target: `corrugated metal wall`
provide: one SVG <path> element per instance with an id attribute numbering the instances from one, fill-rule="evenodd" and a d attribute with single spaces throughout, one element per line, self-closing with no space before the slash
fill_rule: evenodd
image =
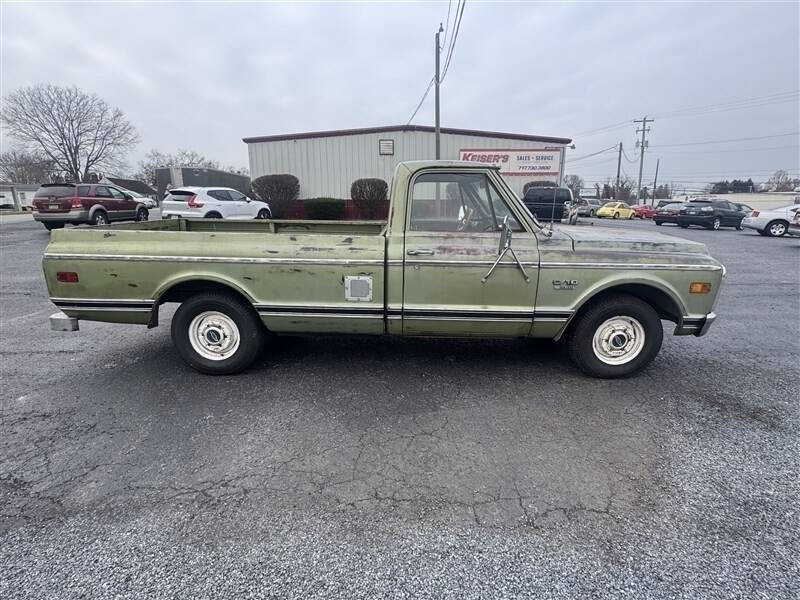
<path id="1" fill-rule="evenodd" d="M 365 177 L 378 177 L 390 182 L 397 163 L 408 160 L 434 159 L 435 150 L 435 134 L 431 132 L 411 131 L 388 132 L 248 143 L 250 172 L 253 179 L 266 174 L 291 173 L 300 179 L 300 198 L 323 196 L 349 198 L 352 181 Z M 441 155 L 443 159 L 458 160 L 460 149 L 539 149 L 561 147 L 561 145 L 522 141 L 505 138 L 447 134 L 441 135 Z M 506 177 L 511 187 L 520 195 L 524 183 L 537 177 L 528 175 Z M 382 156 L 377 152 L 380 139 L 394 139 L 394 156 Z"/>

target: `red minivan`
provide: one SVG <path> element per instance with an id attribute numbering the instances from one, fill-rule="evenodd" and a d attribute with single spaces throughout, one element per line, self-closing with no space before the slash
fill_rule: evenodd
<path id="1" fill-rule="evenodd" d="M 40 222 L 49 230 L 61 228 L 68 223 L 102 225 L 121 220 L 134 220 L 141 221 L 148 220 L 149 214 L 148 209 L 129 194 L 122 191 L 112 185 L 97 184 L 52 183 L 54 184 L 43 184 L 36 193 L 33 201 L 34 219 Z"/>

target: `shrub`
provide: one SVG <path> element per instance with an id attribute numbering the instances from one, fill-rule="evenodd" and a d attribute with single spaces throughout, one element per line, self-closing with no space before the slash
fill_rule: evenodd
<path id="1" fill-rule="evenodd" d="M 358 210 L 360 218 L 368 220 L 376 220 L 387 205 L 388 184 L 384 180 L 377 178 L 364 178 L 355 180 L 352 184 L 350 192 L 353 202 Z"/>
<path id="2" fill-rule="evenodd" d="M 525 184 L 523 188 L 523 197 L 527 192 L 529 188 L 536 187 L 557 187 L 556 182 L 546 181 L 530 181 Z"/>
<path id="3" fill-rule="evenodd" d="M 305 199 L 303 202 L 307 216 L 311 219 L 316 220 L 341 220 L 345 210 L 346 203 L 345 199 L 322 197 Z"/>
<path id="4" fill-rule="evenodd" d="M 287 219 L 299 195 L 299 179 L 292 174 L 273 174 L 259 177 L 252 181 L 252 188 L 259 199 L 270 204 L 271 211 L 275 219 Z"/>

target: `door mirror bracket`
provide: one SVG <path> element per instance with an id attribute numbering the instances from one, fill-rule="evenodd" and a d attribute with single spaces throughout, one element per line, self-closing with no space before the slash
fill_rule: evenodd
<path id="1" fill-rule="evenodd" d="M 485 284 L 505 255 L 509 252 L 513 258 L 522 273 L 526 283 L 530 283 L 530 279 L 525 270 L 522 264 L 511 246 L 512 232 L 509 222 L 509 218 L 507 214 L 503 220 L 501 228 L 499 245 L 498 250 L 498 257 L 484 277 L 480 281 Z"/>

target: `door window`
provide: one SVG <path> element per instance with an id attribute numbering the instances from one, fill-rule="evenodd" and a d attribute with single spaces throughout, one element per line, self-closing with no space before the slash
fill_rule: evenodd
<path id="1" fill-rule="evenodd" d="M 77 196 L 80 197 L 88 197 L 90 192 L 90 187 L 88 186 L 78 186 L 77 191 Z"/>
<path id="2" fill-rule="evenodd" d="M 208 195 L 218 200 L 222 201 L 227 202 L 231 201 L 228 191 L 224 190 L 209 190 Z"/>
<path id="3" fill-rule="evenodd" d="M 119 199 L 121 200 L 125 198 L 124 194 L 119 190 L 115 188 L 111 187 L 107 188 L 115 199 Z"/>
<path id="4" fill-rule="evenodd" d="M 108 198 L 112 197 L 112 196 L 109 190 L 106 186 L 97 186 L 95 189 L 95 196 L 98 197 L 104 197 Z"/>
<path id="5" fill-rule="evenodd" d="M 436 173 L 423 173 L 416 179 L 412 189 L 411 204 L 410 231 L 456 231 L 483 232 L 499 230 L 504 218 L 508 215 L 511 228 L 517 232 L 523 229 L 485 173 Z"/>

